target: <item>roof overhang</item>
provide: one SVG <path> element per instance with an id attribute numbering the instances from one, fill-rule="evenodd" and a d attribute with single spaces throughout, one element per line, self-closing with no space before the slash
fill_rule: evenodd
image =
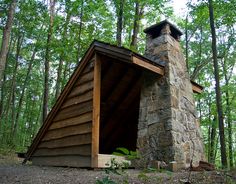
<path id="1" fill-rule="evenodd" d="M 193 92 L 199 94 L 201 94 L 202 93 L 204 89 L 203 86 L 200 85 L 193 81 L 191 81 L 192 87 Z"/>

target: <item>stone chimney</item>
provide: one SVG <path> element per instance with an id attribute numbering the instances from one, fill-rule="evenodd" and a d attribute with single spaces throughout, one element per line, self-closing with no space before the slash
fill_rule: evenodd
<path id="1" fill-rule="evenodd" d="M 141 94 L 137 145 L 143 161 L 147 164 L 154 160 L 165 161 L 168 165 L 172 162 L 177 164 L 178 169 L 189 167 L 190 161 L 193 160 L 193 165 L 197 165 L 200 160 L 204 160 L 204 153 L 200 130 L 195 109 L 192 87 L 186 66 L 186 63 L 179 43 L 179 39 L 182 34 L 180 30 L 166 20 L 165 20 L 144 30 L 147 39 L 145 56 L 157 63 L 165 66 L 165 74 L 161 78 L 153 74 L 148 73 L 144 73 L 143 78 L 143 82 L 141 90 Z"/>

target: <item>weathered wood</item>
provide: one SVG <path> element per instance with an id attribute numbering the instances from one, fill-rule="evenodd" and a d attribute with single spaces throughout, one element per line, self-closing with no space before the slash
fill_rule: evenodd
<path id="1" fill-rule="evenodd" d="M 101 58 L 97 53 L 95 56 L 95 60 L 94 65 L 95 63 L 94 70 L 94 81 L 93 100 L 93 113 L 92 132 L 92 161 L 91 163 L 92 167 L 98 167 L 98 160 L 97 156 L 99 153 L 99 135 L 100 117 L 100 108 L 101 90 Z"/>
<path id="2" fill-rule="evenodd" d="M 192 88 L 193 92 L 196 93 L 201 94 L 203 91 L 203 87 L 192 81 L 191 80 Z"/>
<path id="3" fill-rule="evenodd" d="M 76 97 L 65 99 L 67 100 L 63 103 L 62 108 L 62 109 L 69 106 L 74 105 L 88 101 L 92 100 L 93 95 L 93 91 L 91 91 L 93 90 L 89 91 L 85 93 L 78 96 L 74 96 Z"/>
<path id="4" fill-rule="evenodd" d="M 87 122 L 89 123 L 81 124 L 81 125 L 65 127 L 60 129 L 52 130 L 47 131 L 45 135 L 42 140 L 42 141 L 46 141 L 49 140 L 61 138 L 73 135 L 76 135 L 90 133 L 92 132 L 92 122 Z"/>
<path id="5" fill-rule="evenodd" d="M 71 156 L 61 156 L 43 157 L 32 157 L 32 161 L 34 165 L 38 165 L 53 166 L 62 166 L 79 167 L 91 167 L 91 158 L 88 156 L 82 156 L 75 155 Z"/>
<path id="6" fill-rule="evenodd" d="M 81 115 L 82 114 L 92 111 L 92 101 L 87 101 L 89 102 L 86 102 L 79 104 L 68 107 L 64 109 L 60 110 L 56 116 L 53 121 L 56 121 L 65 119 Z"/>
<path id="7" fill-rule="evenodd" d="M 92 71 L 94 68 L 94 62 L 95 58 L 93 55 L 93 58 L 88 62 L 86 66 L 82 72 L 82 74 L 85 74 Z"/>
<path id="8" fill-rule="evenodd" d="M 107 168 L 111 166 L 111 160 L 114 159 L 115 159 L 116 162 L 121 163 L 127 162 L 130 166 L 131 164 L 131 162 L 126 159 L 124 158 L 126 157 L 113 155 L 105 154 L 98 154 L 98 163 L 97 167 L 100 168 Z"/>
<path id="9" fill-rule="evenodd" d="M 51 126 L 50 126 L 48 130 L 51 130 L 65 127 L 70 126 L 77 125 L 85 123 L 92 121 L 92 111 L 87 113 L 86 113 L 76 117 L 70 118 L 60 121 L 53 122 Z"/>
<path id="10" fill-rule="evenodd" d="M 90 156 L 91 154 L 91 144 L 85 144 L 87 145 L 75 146 L 71 147 L 55 148 L 51 149 L 47 148 L 43 148 L 37 149 L 35 153 L 33 155 L 34 157 L 39 156 L 51 156 L 68 155 L 73 155 Z"/>
<path id="11" fill-rule="evenodd" d="M 135 56 L 133 56 L 132 59 L 133 63 L 134 63 L 142 67 L 147 69 L 160 75 L 164 75 L 164 67 L 158 66 L 156 66 L 145 61 Z"/>
<path id="12" fill-rule="evenodd" d="M 78 135 L 66 137 L 58 139 L 56 139 L 48 141 L 41 142 L 38 147 L 39 148 L 55 148 L 66 147 L 79 145 L 90 144 L 92 139 L 92 137 L 91 133 L 86 134 Z"/>
<path id="13" fill-rule="evenodd" d="M 92 81 L 94 76 L 93 71 L 91 71 L 89 72 L 84 74 L 79 78 L 75 84 L 75 86 L 78 86 L 90 81 Z"/>
<path id="14" fill-rule="evenodd" d="M 72 90 L 68 96 L 68 98 L 72 98 L 73 97 L 78 96 L 92 90 L 93 88 L 93 81 L 89 81 L 89 82 L 83 84 L 79 86 L 75 86 Z"/>
<path id="15" fill-rule="evenodd" d="M 69 81 L 66 85 L 61 94 L 56 102 L 56 103 L 48 115 L 43 125 L 40 129 L 36 137 L 30 147 L 27 153 L 27 156 L 23 162 L 24 164 L 29 159 L 36 149 L 37 147 L 40 143 L 40 141 L 51 124 L 54 118 L 60 109 L 61 106 L 67 96 L 71 91 L 73 88 L 75 82 L 79 77 L 81 74 L 81 73 L 85 71 L 86 66 L 91 58 L 93 57 L 94 53 L 94 47 L 90 47 L 89 50 L 88 50 L 80 63 L 71 77 Z"/>

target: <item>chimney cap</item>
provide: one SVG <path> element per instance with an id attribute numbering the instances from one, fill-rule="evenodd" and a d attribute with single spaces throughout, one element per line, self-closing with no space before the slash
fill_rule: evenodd
<path id="1" fill-rule="evenodd" d="M 171 32 L 171 34 L 175 39 L 176 37 L 176 39 L 182 35 L 184 34 L 174 25 L 167 20 L 164 20 L 160 22 L 149 27 L 144 30 L 144 33 L 148 34 L 152 36 L 154 38 L 159 36 L 163 27 L 164 26 L 168 24 L 169 24 Z"/>

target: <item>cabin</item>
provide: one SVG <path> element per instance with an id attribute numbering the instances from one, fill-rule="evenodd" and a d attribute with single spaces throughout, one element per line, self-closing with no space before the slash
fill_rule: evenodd
<path id="1" fill-rule="evenodd" d="M 182 34 L 180 30 L 166 20 L 165 20 L 144 30 L 147 36 L 146 50 L 144 56 L 125 48 L 98 41 L 93 41 L 63 90 L 28 150 L 27 155 L 24 161 L 31 160 L 34 165 L 82 167 L 97 168 L 106 167 L 106 163 L 113 157 L 112 154 L 118 146 L 134 151 L 138 150 L 141 155 L 143 166 L 153 160 L 161 160 L 167 163 L 176 162 L 179 168 L 185 168 L 190 164 L 191 158 L 196 163 L 204 158 L 204 154 L 200 130 L 194 105 L 193 93 L 200 93 L 204 89 L 195 82 L 191 82 L 187 72 L 185 60 L 179 44 L 179 39 Z"/>

